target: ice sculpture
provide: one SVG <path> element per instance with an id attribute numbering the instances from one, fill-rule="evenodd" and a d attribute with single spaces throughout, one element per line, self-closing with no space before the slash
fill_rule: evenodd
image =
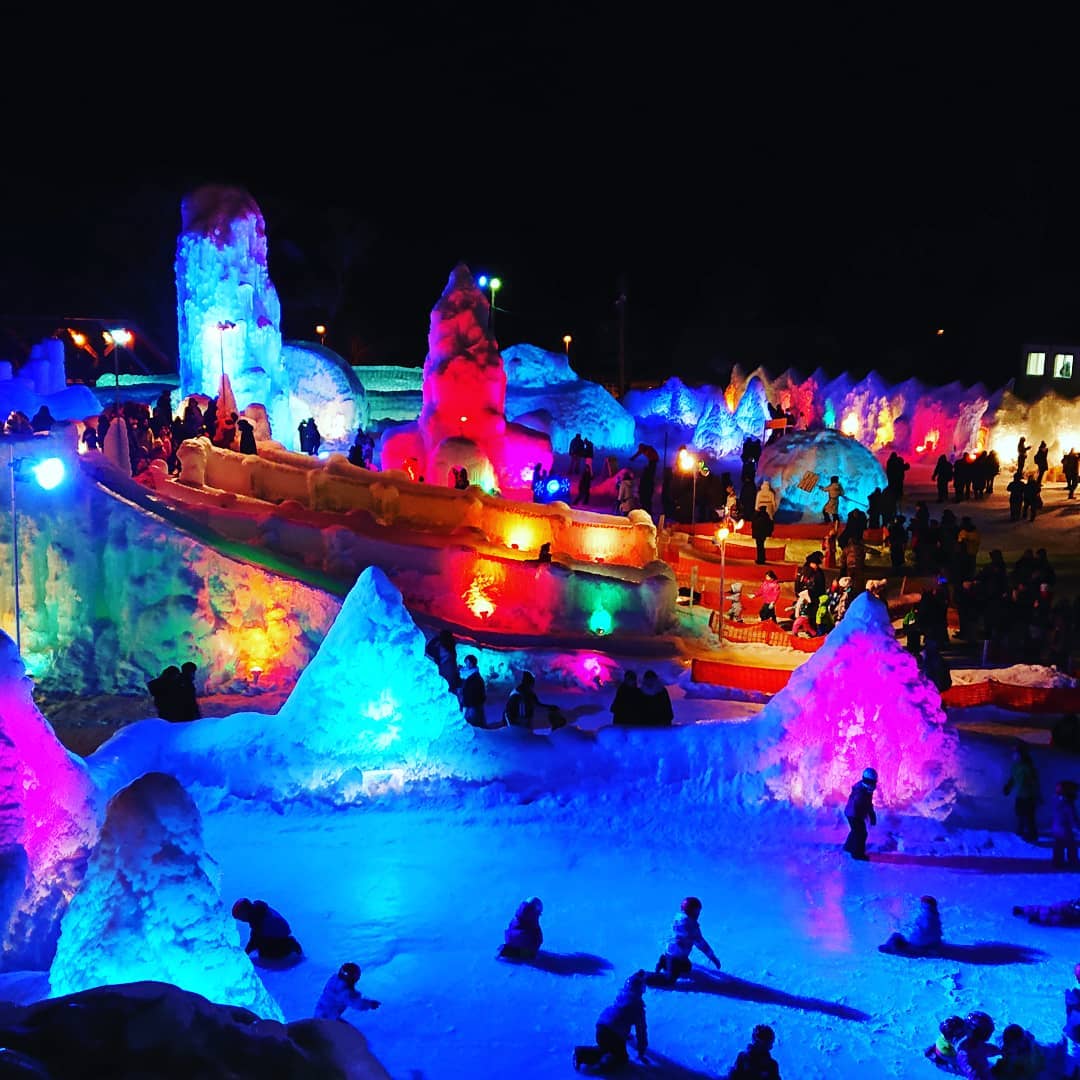
<path id="1" fill-rule="evenodd" d="M 820 488 L 828 483 L 831 475 L 837 475 L 846 493 L 839 504 L 842 519 L 853 508 L 867 509 L 868 495 L 876 488 L 884 489 L 886 485 L 884 470 L 872 453 L 855 439 L 830 430 L 812 433 L 796 432 L 766 445 L 758 464 L 757 475 L 759 480 L 767 479 L 779 496 L 777 520 L 787 522 L 802 520 L 822 521 L 822 510 L 826 497 Z"/>
<path id="2" fill-rule="evenodd" d="M 506 374 L 498 347 L 489 330 L 489 304 L 466 265 L 458 264 L 430 316 L 429 349 L 424 366 L 423 401 L 419 420 L 385 435 L 381 445 L 382 469 L 403 469 L 441 486 L 451 482 L 451 469 L 465 466 L 471 482 L 503 491 L 531 491 L 532 469 L 537 461 L 549 472 L 553 456 L 548 436 L 505 420 Z"/>
<path id="3" fill-rule="evenodd" d="M 787 685 L 760 713 L 761 730 L 776 741 L 758 763 L 766 772 L 766 784 L 774 796 L 805 806 L 843 806 L 851 787 L 866 766 L 875 766 L 879 775 L 877 805 L 943 820 L 949 813 L 957 796 L 952 781 L 958 774 L 958 739 L 947 725 L 938 690 L 921 674 L 914 657 L 898 643 L 885 603 L 866 592 L 856 597 L 842 621 L 830 632 L 821 648 L 792 675 Z"/>
<path id="4" fill-rule="evenodd" d="M 327 767 L 340 769 L 341 760 L 352 766 L 406 765 L 409 761 L 426 759 L 429 745 L 448 729 L 462 729 L 461 708 L 432 661 L 424 653 L 426 640 L 402 602 L 401 594 L 380 568 L 370 567 L 361 573 L 311 663 L 303 672 L 269 730 L 271 744 L 300 740 L 305 750 L 319 758 L 336 759 Z"/>
<path id="5" fill-rule="evenodd" d="M 98 835 L 93 785 L 84 765 L 60 745 L 48 723 L 33 703 L 31 685 L 13 641 L 0 630 L 0 787 L 6 793 L 0 813 L 0 925 L 4 934 L 0 970 L 45 969 L 51 959 L 59 928 L 60 918 L 83 875 L 88 854 Z"/>
<path id="6" fill-rule="evenodd" d="M 182 203 L 182 229 L 176 246 L 175 271 L 177 292 L 180 393 L 185 397 L 195 393 L 215 398 L 227 374 L 241 412 L 257 403 L 265 408 L 274 439 L 289 448 L 298 448 L 298 423 L 313 415 L 328 449 L 347 450 L 357 429 L 367 422 L 362 388 L 345 361 L 322 346 L 282 342 L 280 301 L 269 273 L 266 228 L 262 213 L 252 196 L 239 188 L 207 184 L 186 196 Z"/>
<path id="7" fill-rule="evenodd" d="M 194 803 L 174 777 L 151 771 L 118 792 L 109 802 L 98 843 L 90 859 L 84 881 L 67 909 L 49 976 L 51 995 L 60 996 L 103 985 L 145 981 L 167 982 L 220 1003 L 244 1007 L 265 1018 L 283 1021 L 281 1010 L 265 988 L 244 951 L 232 912 L 218 891 L 219 871 L 203 846 L 201 817 Z"/>

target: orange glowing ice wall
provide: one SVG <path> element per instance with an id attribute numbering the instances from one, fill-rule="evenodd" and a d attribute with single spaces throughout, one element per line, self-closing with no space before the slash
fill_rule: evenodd
<path id="1" fill-rule="evenodd" d="M 531 490 L 531 465 L 539 462 L 550 471 L 552 456 L 550 441 L 546 435 L 505 421 L 506 376 L 503 361 L 490 328 L 490 306 L 466 265 L 458 264 L 430 316 L 428 355 L 425 360 L 421 414 L 415 426 L 405 425 L 388 435 L 382 443 L 381 458 L 384 469 L 399 469 L 410 456 L 418 459 L 420 471 L 429 482 L 443 483 L 451 465 L 471 463 L 474 470 L 494 476 L 498 490 Z M 437 477 L 431 469 L 438 462 Z"/>

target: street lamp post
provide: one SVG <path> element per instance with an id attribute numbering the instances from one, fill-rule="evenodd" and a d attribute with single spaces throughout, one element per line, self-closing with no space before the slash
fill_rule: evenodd
<path id="1" fill-rule="evenodd" d="M 501 280 L 497 277 L 488 277 L 485 275 L 477 279 L 477 283 L 481 289 L 486 288 L 489 290 L 490 303 L 489 308 L 488 329 L 489 333 L 493 333 L 494 328 L 496 301 L 496 295 L 502 284 Z"/>
<path id="2" fill-rule="evenodd" d="M 325 345 L 325 338 L 327 331 L 326 325 L 321 324 L 317 324 L 314 329 L 316 334 L 319 338 L 321 345 Z"/>
<path id="3" fill-rule="evenodd" d="M 696 522 L 696 483 L 698 472 L 698 457 L 684 446 L 678 452 L 677 464 L 680 470 L 684 473 L 690 472 L 692 476 L 692 487 L 691 528 Z"/>
<path id="4" fill-rule="evenodd" d="M 564 344 L 566 356 L 569 357 L 569 352 L 572 341 L 572 336 L 569 334 L 565 334 L 562 340 Z"/>
<path id="5" fill-rule="evenodd" d="M 718 620 L 718 631 L 719 645 L 723 647 L 724 600 L 725 594 L 726 544 L 730 531 L 727 525 L 722 524 L 716 534 L 716 540 L 720 547 L 721 559 L 719 605 Z"/>
<path id="6" fill-rule="evenodd" d="M 116 409 L 119 413 L 119 351 L 121 347 L 127 347 L 132 343 L 133 335 L 129 329 L 118 328 L 106 331 L 106 336 L 112 341 L 114 361 L 114 389 Z"/>
<path id="7" fill-rule="evenodd" d="M 15 439 L 8 439 L 9 490 L 12 536 L 12 574 L 16 648 L 21 657 L 20 560 L 18 538 L 16 483 L 21 478 L 20 473 L 25 459 L 15 457 Z M 52 457 L 36 463 L 30 468 L 38 484 L 45 490 L 53 490 L 62 480 L 65 472 L 63 462 L 60 458 Z"/>

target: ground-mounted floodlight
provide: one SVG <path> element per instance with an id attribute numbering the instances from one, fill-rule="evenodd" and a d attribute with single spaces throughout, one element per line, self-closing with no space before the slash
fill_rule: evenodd
<path id="1" fill-rule="evenodd" d="M 39 456 L 34 453 L 34 438 L 19 438 L 6 437 L 8 452 L 9 485 L 12 537 L 12 577 L 15 621 L 15 640 L 17 649 L 21 657 L 20 559 L 19 555 L 17 505 L 17 483 L 31 477 L 43 490 L 52 491 L 62 483 L 67 472 L 63 459 L 55 456 Z M 16 446 L 22 447 L 26 452 L 16 455 Z"/>

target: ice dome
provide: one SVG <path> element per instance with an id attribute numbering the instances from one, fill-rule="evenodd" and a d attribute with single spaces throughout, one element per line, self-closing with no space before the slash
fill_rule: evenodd
<path id="1" fill-rule="evenodd" d="M 853 508 L 866 509 L 869 495 L 876 488 L 884 489 L 886 482 L 884 471 L 873 453 L 856 440 L 832 429 L 813 433 L 795 432 L 766 445 L 758 464 L 757 479 L 768 480 L 779 496 L 778 521 L 821 520 L 821 509 L 828 497 L 819 489 L 828 484 L 831 476 L 837 475 L 846 494 L 839 504 L 842 519 Z"/>

